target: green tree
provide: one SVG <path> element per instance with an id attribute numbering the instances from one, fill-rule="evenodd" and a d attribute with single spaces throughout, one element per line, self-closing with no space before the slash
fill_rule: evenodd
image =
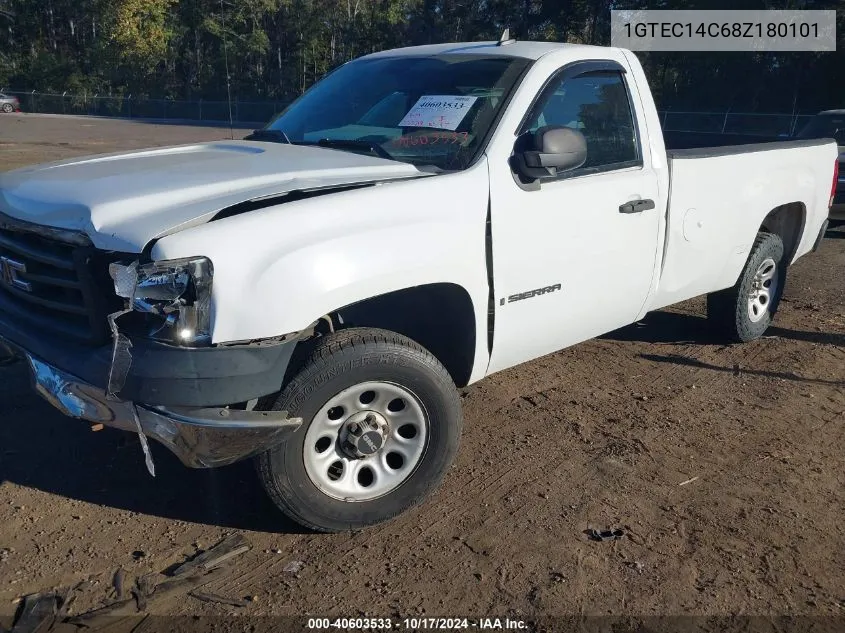
<path id="1" fill-rule="evenodd" d="M 518 38 L 609 45 L 610 8 L 725 9 L 725 0 L 0 0 L 0 85 L 28 91 L 77 91 L 191 99 L 225 99 L 228 83 L 234 98 L 285 101 L 295 98 L 328 71 L 351 58 L 385 48 L 438 42 L 497 39 L 505 27 Z M 838 53 L 644 53 L 640 55 L 660 107 L 693 110 L 809 111 L 845 105 L 845 68 Z M 838 49 L 845 49 L 845 0 L 732 0 L 730 8 L 839 8 Z"/>

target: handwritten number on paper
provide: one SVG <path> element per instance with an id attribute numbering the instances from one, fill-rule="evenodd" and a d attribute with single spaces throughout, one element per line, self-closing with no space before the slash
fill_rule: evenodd
<path id="1" fill-rule="evenodd" d="M 465 144 L 468 140 L 469 136 L 468 132 L 436 132 L 434 133 L 421 135 L 415 134 L 400 137 L 391 141 L 391 145 L 397 145 L 400 147 L 407 147 L 425 145 L 446 145 Z"/>

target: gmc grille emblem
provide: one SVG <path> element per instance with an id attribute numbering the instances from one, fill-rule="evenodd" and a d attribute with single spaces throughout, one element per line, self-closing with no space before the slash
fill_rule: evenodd
<path id="1" fill-rule="evenodd" d="M 32 292 L 32 285 L 20 278 L 18 274 L 26 272 L 26 266 L 22 263 L 4 256 L 0 256 L 0 280 L 6 285 L 13 288 L 27 292 Z"/>

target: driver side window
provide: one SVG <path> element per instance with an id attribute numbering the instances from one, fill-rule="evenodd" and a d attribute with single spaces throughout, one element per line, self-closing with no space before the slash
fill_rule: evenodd
<path id="1" fill-rule="evenodd" d="M 626 167 L 640 163 L 640 150 L 627 90 L 622 74 L 616 71 L 600 71 L 552 81 L 535 105 L 522 132 L 534 132 L 543 126 L 561 126 L 576 129 L 584 135 L 587 143 L 587 160 L 579 170 L 603 170 Z"/>

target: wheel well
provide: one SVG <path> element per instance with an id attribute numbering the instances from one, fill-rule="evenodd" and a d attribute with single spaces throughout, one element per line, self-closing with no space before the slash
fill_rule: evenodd
<path id="1" fill-rule="evenodd" d="M 785 262 L 791 262 L 799 245 L 800 239 L 803 233 L 806 215 L 806 210 L 804 204 L 800 202 L 794 202 L 779 206 L 768 213 L 761 226 L 761 231 L 776 234 L 781 237 L 784 245 Z"/>
<path id="2" fill-rule="evenodd" d="M 338 327 L 376 327 L 396 332 L 414 340 L 432 353 L 444 366 L 458 387 L 467 386 L 472 371 L 476 345 L 475 315 L 471 298 L 465 289 L 455 284 L 440 283 L 413 287 L 373 297 L 337 310 L 330 315 Z"/>

